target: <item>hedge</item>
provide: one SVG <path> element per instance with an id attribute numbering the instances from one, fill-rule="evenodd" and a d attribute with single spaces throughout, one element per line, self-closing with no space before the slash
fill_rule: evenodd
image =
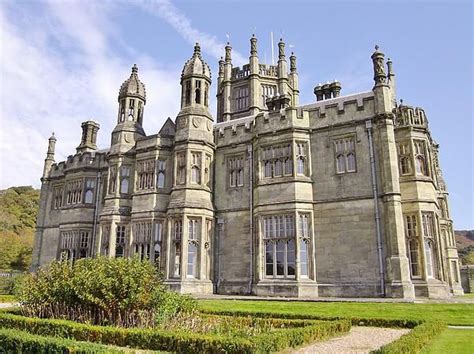
<path id="1" fill-rule="evenodd" d="M 438 335 L 447 328 L 446 323 L 439 321 L 430 321 L 421 324 L 408 333 L 404 335 L 397 340 L 384 346 L 377 350 L 371 353 L 384 354 L 390 353 L 391 354 L 401 353 L 412 354 L 419 353 L 434 337 Z"/>
<path id="2" fill-rule="evenodd" d="M 67 338 L 83 341 L 96 342 L 124 347 L 157 350 L 171 350 L 178 352 L 233 353 L 256 353 L 280 350 L 327 338 L 339 334 L 348 332 L 351 325 L 349 320 L 325 321 L 319 321 L 307 326 L 275 330 L 269 333 L 261 334 L 251 337 L 243 338 L 175 331 L 174 332 L 154 329 L 128 329 L 116 327 L 108 327 L 82 324 L 64 320 L 59 320 L 31 318 L 0 312 L 0 327 L 23 330 L 34 334 Z"/>
<path id="3" fill-rule="evenodd" d="M 326 321 L 349 320 L 352 325 L 363 326 L 380 327 L 403 328 L 413 329 L 425 322 L 421 320 L 391 319 L 377 318 L 342 317 L 329 317 L 307 314 L 282 313 L 264 312 L 229 311 L 222 311 L 204 310 L 200 309 L 201 313 L 228 316 L 248 316 L 250 315 L 254 317 L 279 319 L 296 320 L 313 320 Z"/>
<path id="4" fill-rule="evenodd" d="M 0 328 L 0 353 L 36 353 L 40 354 L 45 353 L 99 353 L 122 353 L 130 350 L 120 350 L 120 349 L 94 343 L 83 343 L 68 339 L 49 337 L 45 337 L 14 329 L 10 329 Z"/>

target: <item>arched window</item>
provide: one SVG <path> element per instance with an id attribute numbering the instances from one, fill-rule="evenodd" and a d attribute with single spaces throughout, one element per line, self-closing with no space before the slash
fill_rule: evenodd
<path id="1" fill-rule="evenodd" d="M 185 102 L 186 104 L 190 104 L 191 102 L 191 83 L 189 80 L 185 82 Z"/>
<path id="2" fill-rule="evenodd" d="M 209 86 L 206 82 L 205 86 L 204 97 L 204 103 L 207 108 L 209 104 L 208 99 L 208 94 Z"/>
<path id="3" fill-rule="evenodd" d="M 120 117 L 119 121 L 122 122 L 125 120 L 125 101 L 123 98 L 120 102 Z"/>
<path id="4" fill-rule="evenodd" d="M 305 161 L 303 157 L 298 157 L 297 162 L 297 174 L 302 175 L 306 174 L 305 173 Z"/>
<path id="5" fill-rule="evenodd" d="M 416 166 L 416 173 L 420 175 L 426 175 L 425 164 L 424 158 L 420 155 L 418 156 L 417 156 L 415 160 Z"/>
<path id="6" fill-rule="evenodd" d="M 352 153 L 350 153 L 346 156 L 347 160 L 347 170 L 348 172 L 352 172 L 356 170 L 355 155 Z"/>
<path id="7" fill-rule="evenodd" d="M 344 173 L 345 171 L 345 162 L 344 155 L 339 155 L 336 157 L 337 167 L 337 173 Z"/>
<path id="8" fill-rule="evenodd" d="M 135 99 L 130 99 L 129 102 L 129 108 L 128 119 L 129 121 L 133 121 L 134 117 L 135 105 Z"/>
<path id="9" fill-rule="evenodd" d="M 194 166 L 192 167 L 191 182 L 198 184 L 200 184 L 200 171 L 198 167 L 196 166 Z"/>
<path id="10" fill-rule="evenodd" d="M 432 241 L 427 239 L 425 239 L 425 244 L 424 242 L 425 250 L 425 256 L 426 270 L 427 276 L 428 278 L 432 278 L 434 277 L 433 256 L 433 250 Z"/>
<path id="11" fill-rule="evenodd" d="M 272 165 L 271 161 L 266 161 L 264 167 L 264 177 L 272 178 Z"/>
<path id="12" fill-rule="evenodd" d="M 282 174 L 282 163 L 280 159 L 277 159 L 275 162 L 275 172 L 274 176 L 277 177 L 281 176 Z"/>
<path id="13" fill-rule="evenodd" d="M 160 188 L 164 188 L 165 175 L 164 174 L 161 170 L 158 174 L 157 181 L 157 187 Z"/>
<path id="14" fill-rule="evenodd" d="M 85 203 L 91 204 L 93 201 L 93 191 L 91 190 L 87 190 L 85 194 Z"/>
<path id="15" fill-rule="evenodd" d="M 128 179 L 122 179 L 120 189 L 120 193 L 123 194 L 127 194 L 129 189 L 129 184 Z"/>
<path id="16" fill-rule="evenodd" d="M 308 277 L 309 273 L 308 266 L 308 244 L 306 240 L 302 239 L 301 238 L 300 245 L 300 275 L 303 277 Z"/>
<path id="17" fill-rule="evenodd" d="M 410 172 L 410 159 L 406 156 L 402 156 L 400 159 L 400 164 L 401 174 L 404 175 L 411 173 Z"/>
<path id="18" fill-rule="evenodd" d="M 196 80 L 195 85 L 196 83 L 195 94 L 195 103 L 200 104 L 201 104 L 201 82 L 200 80 Z"/>

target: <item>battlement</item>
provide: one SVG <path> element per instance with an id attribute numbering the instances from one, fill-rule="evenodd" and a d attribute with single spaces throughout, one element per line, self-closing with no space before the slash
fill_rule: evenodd
<path id="1" fill-rule="evenodd" d="M 343 113 L 345 109 L 345 106 L 355 103 L 357 110 L 364 110 L 364 105 L 367 100 L 372 100 L 374 96 L 373 91 L 364 92 L 356 94 L 341 96 L 320 101 L 311 104 L 305 105 L 298 107 L 298 115 L 301 115 L 301 111 L 313 111 L 317 110 L 319 112 L 319 116 L 322 117 L 326 116 L 326 111 L 337 106 L 337 110 L 339 113 Z"/>
<path id="2" fill-rule="evenodd" d="M 99 169 L 107 165 L 106 155 L 107 151 L 101 150 L 100 152 L 96 151 L 92 152 L 77 153 L 77 154 L 68 156 L 66 160 L 56 163 L 52 164 L 50 172 L 49 177 L 55 177 L 64 175 L 67 171 L 71 170 L 80 169 Z"/>
<path id="3" fill-rule="evenodd" d="M 403 105 L 401 103 L 396 110 L 396 127 L 411 127 L 428 128 L 428 121 L 425 113 L 422 108 Z"/>
<path id="4" fill-rule="evenodd" d="M 242 70 L 240 67 L 236 67 L 232 69 L 232 76 L 231 74 L 232 79 L 239 79 L 244 78 L 250 75 L 250 65 L 248 64 L 244 65 L 243 64 Z"/>

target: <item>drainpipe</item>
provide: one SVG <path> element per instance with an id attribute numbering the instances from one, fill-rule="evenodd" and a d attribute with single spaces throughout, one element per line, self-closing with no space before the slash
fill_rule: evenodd
<path id="1" fill-rule="evenodd" d="M 249 225 L 250 231 L 250 260 L 249 265 L 250 263 L 249 270 L 249 286 L 248 293 L 252 295 L 253 275 L 253 255 L 254 251 L 253 250 L 254 243 L 253 220 L 253 149 L 252 144 L 247 146 L 249 165 L 249 207 L 250 221 Z"/>
<path id="2" fill-rule="evenodd" d="M 91 251 L 91 256 L 96 256 L 99 252 L 100 254 L 100 245 L 98 245 L 94 244 L 96 243 L 96 238 L 97 234 L 96 230 L 98 213 L 99 197 L 101 189 L 101 172 L 97 172 L 96 183 L 96 189 L 95 200 L 94 213 L 93 220 L 92 241 L 92 250 L 94 253 L 93 255 Z M 97 250 L 97 246 L 99 247 L 99 251 L 98 253 Z"/>
<path id="3" fill-rule="evenodd" d="M 380 281 L 381 291 L 381 295 L 385 297 L 385 278 L 383 262 L 382 235 L 381 237 L 381 224 L 379 207 L 378 200 L 378 191 L 376 171 L 374 151 L 372 133 L 372 121 L 370 120 L 365 121 L 368 137 L 370 159 L 371 171 L 372 187 L 373 193 L 375 214 L 376 232 L 377 246 L 379 267 Z"/>

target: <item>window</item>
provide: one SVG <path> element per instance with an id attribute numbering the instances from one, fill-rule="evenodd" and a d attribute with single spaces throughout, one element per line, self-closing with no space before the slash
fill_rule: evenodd
<path id="1" fill-rule="evenodd" d="M 404 215 L 405 225 L 405 234 L 407 246 L 407 251 L 410 264 L 411 275 L 413 278 L 421 276 L 420 261 L 420 251 L 419 238 L 417 224 L 417 214 L 408 214 Z"/>
<path id="2" fill-rule="evenodd" d="M 290 214 L 286 215 L 280 215 L 268 216 L 263 218 L 263 235 L 265 247 L 265 273 L 268 278 L 276 277 L 293 278 L 295 275 L 295 259 L 296 255 L 295 246 L 294 221 L 294 216 Z"/>
<path id="3" fill-rule="evenodd" d="M 155 223 L 154 236 L 154 257 L 153 257 L 155 264 L 159 266 L 161 257 L 162 241 L 163 225 L 163 221 L 158 221 L 160 222 Z"/>
<path id="4" fill-rule="evenodd" d="M 411 158 L 410 147 L 408 143 L 404 143 L 406 144 L 398 144 L 398 149 L 399 167 L 400 175 L 407 175 L 411 174 Z"/>
<path id="5" fill-rule="evenodd" d="M 436 278 L 437 276 L 436 272 L 435 251 L 435 239 L 434 235 L 435 231 L 434 222 L 434 217 L 432 212 L 423 212 L 422 216 L 423 236 L 425 252 L 425 261 L 426 271 L 427 277 L 432 278 Z"/>
<path id="6" fill-rule="evenodd" d="M 198 277 L 198 247 L 200 243 L 201 228 L 201 224 L 199 219 L 190 218 L 188 221 L 188 248 L 187 271 L 187 277 L 194 278 Z"/>
<path id="7" fill-rule="evenodd" d="M 210 183 L 211 177 L 210 178 L 211 170 L 211 157 L 210 155 L 206 155 L 205 160 L 204 178 L 204 182 L 207 187 L 210 187 Z"/>
<path id="8" fill-rule="evenodd" d="M 179 277 L 181 274 L 181 251 L 182 229 L 182 220 L 173 220 L 173 238 L 172 242 L 173 246 L 173 255 L 171 260 L 172 262 L 172 277 Z"/>
<path id="9" fill-rule="evenodd" d="M 263 172 L 263 178 L 273 178 L 285 176 L 291 176 L 293 173 L 292 152 L 292 148 L 290 143 L 280 145 L 270 146 L 262 148 L 261 153 Z"/>
<path id="10" fill-rule="evenodd" d="M 200 104 L 201 104 L 201 80 L 196 80 L 195 82 L 196 86 L 195 91 L 195 103 Z"/>
<path id="11" fill-rule="evenodd" d="M 428 176 L 427 163 L 427 159 L 425 145 L 424 141 L 416 140 L 414 141 L 415 163 L 415 170 L 417 175 Z"/>
<path id="12" fill-rule="evenodd" d="M 129 106 L 128 119 L 129 121 L 133 121 L 134 117 L 135 103 L 135 99 L 130 99 L 129 102 Z"/>
<path id="13" fill-rule="evenodd" d="M 123 98 L 120 102 L 120 115 L 119 122 L 124 122 L 125 120 L 125 101 Z"/>
<path id="14" fill-rule="evenodd" d="M 237 111 L 243 110 L 249 107 L 249 91 L 248 87 L 244 86 L 246 87 L 238 87 L 234 89 L 235 109 Z"/>
<path id="15" fill-rule="evenodd" d="M 191 102 L 191 83 L 189 80 L 185 82 L 185 101 L 188 106 Z"/>
<path id="16" fill-rule="evenodd" d="M 62 185 L 58 185 L 53 187 L 53 192 L 52 209 L 59 209 L 62 207 L 63 195 L 63 187 Z"/>
<path id="17" fill-rule="evenodd" d="M 85 182 L 85 190 L 84 203 L 88 204 L 92 204 L 93 203 L 94 195 L 95 183 L 95 179 L 86 179 Z"/>
<path id="18" fill-rule="evenodd" d="M 143 113 L 143 106 L 141 101 L 138 101 L 138 115 L 137 113 L 138 120 L 141 124 L 142 121 Z"/>
<path id="19" fill-rule="evenodd" d="M 157 187 L 160 188 L 164 188 L 165 184 L 165 161 L 161 160 L 158 160 L 157 165 Z"/>
<path id="20" fill-rule="evenodd" d="M 77 230 L 62 231 L 60 235 L 60 239 L 59 260 L 66 261 L 73 261 L 77 259 L 84 258 L 88 257 L 90 253 L 91 243 L 91 230 L 84 230 L 81 229 Z"/>
<path id="21" fill-rule="evenodd" d="M 266 107 L 266 101 L 267 99 L 275 96 L 276 94 L 276 86 L 274 85 L 262 85 L 262 107 Z"/>
<path id="22" fill-rule="evenodd" d="M 308 255 L 308 245 L 309 241 L 305 239 L 301 239 L 300 242 L 300 275 L 303 277 L 307 277 L 309 276 Z"/>
<path id="23" fill-rule="evenodd" d="M 208 99 L 208 95 L 209 87 L 208 83 L 205 83 L 204 100 L 204 104 L 207 108 L 209 104 Z"/>
<path id="24" fill-rule="evenodd" d="M 129 192 L 129 187 L 130 171 L 130 167 L 128 166 L 122 166 L 120 170 L 120 193 L 123 194 L 128 194 Z"/>
<path id="25" fill-rule="evenodd" d="M 236 157 L 232 157 L 228 159 L 228 164 L 229 186 L 232 187 L 238 187 L 243 186 L 244 182 L 243 180 L 244 172 L 244 157 L 242 156 L 238 156 Z"/>
<path id="26" fill-rule="evenodd" d="M 153 189 L 154 185 L 155 173 L 155 160 L 151 159 L 153 160 L 149 160 L 141 161 L 137 162 L 137 190 L 146 190 Z"/>
<path id="27" fill-rule="evenodd" d="M 307 144 L 305 143 L 297 143 L 296 146 L 296 150 L 297 156 L 296 154 L 297 168 L 297 174 L 300 175 L 307 175 L 307 167 L 306 169 L 307 162 L 307 152 L 306 154 L 307 148 Z"/>
<path id="28" fill-rule="evenodd" d="M 82 203 L 83 184 L 83 180 L 81 179 L 77 179 L 79 180 L 75 180 L 67 182 L 66 187 L 66 204 L 69 205 L 73 205 Z"/>
<path id="29" fill-rule="evenodd" d="M 356 163 L 354 137 L 349 137 L 347 138 L 339 139 L 334 141 L 336 161 L 336 170 L 338 174 L 343 173 L 352 172 L 356 172 Z"/>
<path id="30" fill-rule="evenodd" d="M 115 253 L 115 257 L 124 257 L 125 245 L 125 233 L 126 227 L 123 225 L 117 225 L 116 228 L 116 238 Z"/>
<path id="31" fill-rule="evenodd" d="M 201 153 L 195 152 L 194 151 L 191 155 L 192 160 L 191 163 L 191 182 L 196 184 L 200 184 L 201 182 Z"/>
<path id="32" fill-rule="evenodd" d="M 112 194 L 116 192 L 116 186 L 117 180 L 116 182 L 117 176 L 117 167 L 115 166 L 111 166 L 109 170 L 109 193 Z"/>
<path id="33" fill-rule="evenodd" d="M 185 153 L 179 153 L 177 156 L 177 184 L 185 184 L 186 182 L 186 160 Z"/>
<path id="34" fill-rule="evenodd" d="M 151 259 L 150 249 L 152 242 L 152 223 L 148 221 L 149 222 L 140 222 L 134 223 L 133 228 L 133 235 L 132 248 L 134 255 L 138 256 L 139 260 L 147 260 Z"/>

